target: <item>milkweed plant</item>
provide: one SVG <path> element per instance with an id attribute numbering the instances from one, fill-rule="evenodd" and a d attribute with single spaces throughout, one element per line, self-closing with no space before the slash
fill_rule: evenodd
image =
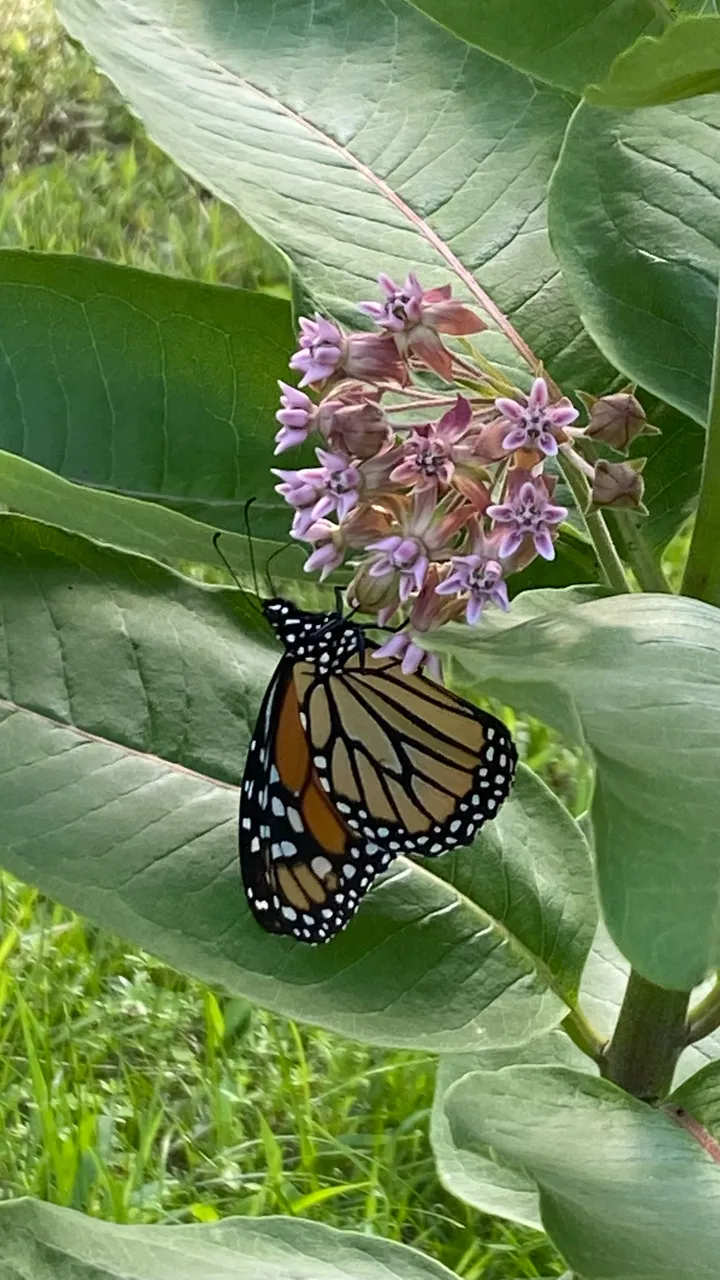
<path id="1" fill-rule="evenodd" d="M 166 276 L 83 256 L 0 249 L 0 859 L 10 873 L 226 993 L 359 1040 L 438 1055 L 430 1138 L 439 1179 L 466 1206 L 546 1232 L 566 1280 L 717 1280 L 720 1264 L 720 352 L 717 319 L 719 195 L 718 17 L 713 6 L 646 0 L 612 6 L 509 0 L 504 7 L 423 0 L 190 0 L 133 7 L 116 0 L 57 0 L 61 17 L 173 159 L 252 223 L 271 273 L 259 291 Z M 395 715 L 422 724 L 422 689 L 440 716 L 461 698 L 474 729 L 503 719 L 521 752 L 512 790 L 467 846 L 430 858 L 382 857 L 383 818 L 357 814 L 355 845 L 331 802 L 334 761 L 315 750 L 316 785 L 307 790 L 309 738 L 300 731 L 307 651 L 289 668 L 254 591 L 269 578 L 306 626 L 342 592 L 346 638 L 367 632 L 409 700 Z M 0 1268 L 38 1280 L 48 1272 L 105 1280 L 120 1267 L 138 1280 L 228 1274 L 304 1280 L 451 1280 L 449 1269 L 415 1247 L 306 1220 L 347 1189 L 288 1163 L 281 1182 L 293 1216 L 250 1219 L 247 1198 L 228 1221 L 165 1226 L 164 1190 L 117 1210 L 88 1164 L 71 1175 L 48 1159 L 39 1200 L 0 1202 Z M 238 871 L 238 791 L 257 724 L 246 857 L 262 856 L 263 892 L 281 876 L 297 936 L 269 934 L 251 915 Z M 387 778 L 372 767 L 384 706 L 363 675 L 352 712 L 366 728 L 341 759 L 346 779 L 363 770 L 379 814 Z M 468 1215 L 468 1244 L 450 1263 L 465 1280 L 487 1274 L 482 1220 Z M 448 738 L 441 761 L 450 797 L 466 765 L 482 788 L 484 763 Z M 52 1037 L 41 1067 L 43 1134 L 62 1078 Z M 555 745 L 579 766 L 575 793 L 558 795 Z M 330 885 L 349 927 L 333 936 L 318 893 Z M 423 781 L 404 766 L 400 803 L 422 803 Z M 13 1008 L 3 970 L 2 1001 L 29 1035 L 33 1011 Z M 320 737 L 343 699 L 341 671 L 334 703 L 321 703 Z M 455 823 L 438 774 L 439 830 Z M 295 830 L 276 841 L 277 863 L 265 833 L 276 820 Z M 280 790 L 296 773 L 303 814 Z M 79 1117 L 73 1150 L 84 1151 L 91 1118 Z M 4 968 L 19 944 L 13 931 L 0 940 Z M 378 857 L 372 869 L 355 867 L 371 839 Z M 310 828 L 326 842 L 297 855 Z M 323 662 L 333 663 L 332 632 L 323 633 Z M 234 583 L 215 557 L 218 534 Z"/>

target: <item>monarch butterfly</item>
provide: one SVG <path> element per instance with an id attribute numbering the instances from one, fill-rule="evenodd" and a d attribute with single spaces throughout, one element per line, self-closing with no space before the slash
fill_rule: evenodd
<path id="1" fill-rule="evenodd" d="M 518 753 L 503 723 L 421 675 L 406 675 L 396 658 L 377 658 L 363 627 L 335 612 L 307 612 L 277 596 L 262 603 L 263 611 L 285 650 L 266 693 L 250 746 L 241 790 L 239 843 L 242 877 L 253 916 L 269 932 L 290 935 L 309 944 L 326 943 L 347 925 L 377 875 L 400 853 L 433 857 L 470 842 L 485 820 L 494 817 L 510 791 Z"/>

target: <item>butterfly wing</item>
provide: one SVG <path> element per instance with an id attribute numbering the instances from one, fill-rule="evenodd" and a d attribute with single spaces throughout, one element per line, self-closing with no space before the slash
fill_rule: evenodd
<path id="1" fill-rule="evenodd" d="M 392 658 L 376 658 L 369 646 L 364 655 L 353 655 L 341 672 L 317 679 L 312 669 L 298 664 L 294 675 L 307 725 L 312 761 L 320 781 L 349 829 L 367 843 L 391 852 L 435 856 L 471 842 L 485 820 L 493 818 L 510 791 L 518 757 L 510 734 L 501 721 L 422 676 L 403 674 L 401 664 Z"/>
<path id="2" fill-rule="evenodd" d="M 240 833 L 240 864 L 247 897 L 255 918 L 269 932 L 287 934 L 308 942 L 327 942 L 349 922 L 378 871 L 390 863 L 392 856 L 388 851 L 369 847 L 337 812 L 312 763 L 305 727 L 302 722 L 294 675 L 295 659 L 283 657 L 265 696 L 249 751 L 241 792 Z"/>

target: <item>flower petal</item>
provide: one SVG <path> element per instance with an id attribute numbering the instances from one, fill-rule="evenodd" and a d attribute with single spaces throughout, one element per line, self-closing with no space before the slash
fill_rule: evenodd
<path id="1" fill-rule="evenodd" d="M 481 619 L 485 602 L 479 595 L 471 594 L 467 604 L 466 613 L 466 618 L 469 625 L 473 626 L 477 624 Z"/>
<path id="2" fill-rule="evenodd" d="M 498 547 L 498 553 L 501 558 L 505 559 L 515 554 L 522 544 L 524 535 L 516 529 L 507 532 L 502 538 Z"/>
<path id="3" fill-rule="evenodd" d="M 530 394 L 528 398 L 528 406 L 533 409 L 543 409 L 547 406 L 549 398 L 546 380 L 542 377 L 538 377 L 533 382 Z"/>
<path id="4" fill-rule="evenodd" d="M 546 560 L 550 561 L 555 558 L 555 553 L 553 543 L 549 531 L 545 528 L 539 528 L 532 533 L 534 545 L 539 555 Z"/>
<path id="5" fill-rule="evenodd" d="M 517 425 L 502 439 L 502 448 L 513 452 L 526 446 L 527 442 L 527 428 L 523 425 Z"/>
<path id="6" fill-rule="evenodd" d="M 558 445 L 554 436 L 550 432 L 542 431 L 538 438 L 538 447 L 549 457 L 553 457 L 557 455 L 558 451 Z"/>
<path id="7" fill-rule="evenodd" d="M 500 397 L 495 399 L 495 407 L 505 418 L 513 422 L 520 423 L 525 423 L 526 413 L 525 407 L 513 400 L 505 397 Z"/>

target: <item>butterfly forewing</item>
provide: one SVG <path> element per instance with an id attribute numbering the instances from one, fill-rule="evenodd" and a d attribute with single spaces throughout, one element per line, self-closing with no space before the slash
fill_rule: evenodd
<path id="1" fill-rule="evenodd" d="M 434 856 L 471 842 L 484 821 L 493 817 L 510 790 L 516 765 L 516 751 L 507 729 L 499 720 L 423 677 L 403 674 L 401 665 L 392 659 L 376 659 L 370 649 L 349 659 L 343 670 L 318 681 L 309 668 L 296 669 L 295 677 L 306 720 L 312 758 L 322 783 L 351 830 L 391 852 Z"/>
<path id="2" fill-rule="evenodd" d="M 242 788 L 240 832 L 240 855 L 242 874 L 248 900 L 255 917 L 268 931 L 287 934 L 308 942 L 326 942 L 347 924 L 378 871 L 390 862 L 390 855 L 361 841 L 336 810 L 312 762 L 293 680 L 293 660 L 285 657 L 266 695 L 249 752 Z"/>

